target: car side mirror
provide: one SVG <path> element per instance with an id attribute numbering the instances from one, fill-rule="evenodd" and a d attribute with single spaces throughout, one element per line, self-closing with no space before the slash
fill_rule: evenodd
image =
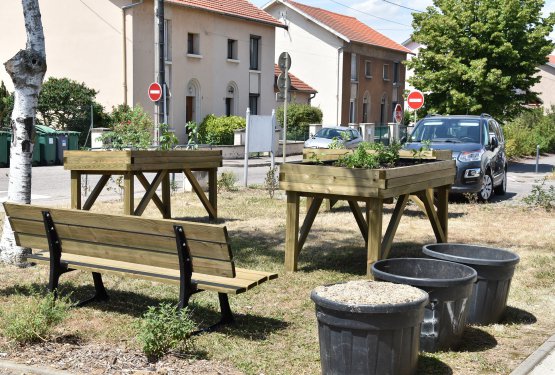
<path id="1" fill-rule="evenodd" d="M 494 136 L 492 136 L 491 139 L 491 143 L 492 149 L 494 149 L 498 147 L 499 145 L 498 139 Z"/>

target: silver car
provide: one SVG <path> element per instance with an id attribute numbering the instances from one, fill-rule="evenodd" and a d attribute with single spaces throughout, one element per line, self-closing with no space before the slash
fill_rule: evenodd
<path id="1" fill-rule="evenodd" d="M 335 127 L 322 127 L 317 133 L 304 142 L 304 148 L 329 148 L 331 143 L 335 141 L 340 144 L 342 148 L 356 148 L 363 140 L 361 136 L 357 130 L 346 127 L 337 126 Z"/>

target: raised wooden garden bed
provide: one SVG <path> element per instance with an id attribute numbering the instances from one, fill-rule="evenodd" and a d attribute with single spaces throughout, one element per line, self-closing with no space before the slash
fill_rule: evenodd
<path id="1" fill-rule="evenodd" d="M 412 154 L 401 159 L 404 166 L 385 169 L 369 169 L 347 168 L 304 161 L 297 163 L 286 163 L 280 167 L 280 188 L 287 192 L 287 215 L 285 268 L 289 271 L 296 271 L 298 256 L 303 246 L 323 199 L 338 200 L 347 200 L 363 236 L 367 242 L 367 274 L 370 275 L 371 264 L 388 256 L 395 233 L 409 197 L 412 197 L 427 214 L 438 242 L 447 242 L 448 226 L 447 220 L 448 208 L 448 191 L 455 178 L 455 162 L 448 155 L 432 155 L 435 159 L 424 160 L 421 155 L 413 159 Z M 383 204 L 395 197 L 399 197 L 387 229 L 382 242 L 382 218 Z M 311 199 L 304 222 L 299 230 L 299 203 L 301 195 Z M 366 202 L 366 219 L 358 203 L 358 202 Z M 436 202 L 434 206 L 434 189 L 437 190 Z M 322 154 L 329 150 L 316 151 Z M 450 160 L 437 160 L 438 157 Z"/>
<path id="2" fill-rule="evenodd" d="M 112 175 L 123 175 L 124 183 L 124 214 L 142 215 L 148 204 L 152 200 L 165 218 L 171 217 L 170 191 L 170 173 L 183 172 L 207 211 L 211 219 L 217 218 L 217 169 L 222 166 L 222 158 L 221 151 L 203 150 L 182 150 L 160 151 L 125 150 L 121 151 L 64 151 L 64 169 L 71 171 L 71 208 L 89 210 Z M 81 201 L 81 175 L 96 174 L 102 176 L 83 205 Z M 207 171 L 209 178 L 209 196 L 208 199 L 194 175 L 192 171 Z M 134 204 L 134 180 L 136 176 L 145 189 L 145 194 L 135 209 Z M 157 173 L 151 183 L 144 175 L 145 172 Z M 162 192 L 161 198 L 155 193 L 160 184 Z"/>

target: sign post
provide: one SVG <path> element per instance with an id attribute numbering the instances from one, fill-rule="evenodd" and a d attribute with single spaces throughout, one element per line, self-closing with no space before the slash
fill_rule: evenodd
<path id="1" fill-rule="evenodd" d="M 286 144 L 287 122 L 287 105 L 289 93 L 290 80 L 289 78 L 288 71 L 291 65 L 291 59 L 290 55 L 286 52 L 282 52 L 279 57 L 278 62 L 279 67 L 282 72 L 278 78 L 278 85 L 280 92 L 284 94 L 284 108 L 283 131 L 283 144 L 282 148 L 283 158 L 283 163 L 287 162 L 286 161 Z M 279 83 L 282 82 L 282 84 Z"/>

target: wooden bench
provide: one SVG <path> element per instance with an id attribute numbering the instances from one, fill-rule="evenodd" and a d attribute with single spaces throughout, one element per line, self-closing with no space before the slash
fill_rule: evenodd
<path id="1" fill-rule="evenodd" d="M 221 320 L 206 330 L 212 330 L 222 324 L 231 323 L 234 319 L 229 305 L 228 294 L 237 294 L 245 292 L 263 282 L 278 277 L 275 273 L 249 270 L 235 267 L 226 226 L 219 225 L 119 215 L 103 214 L 71 209 L 59 209 L 22 204 L 4 203 L 4 207 L 14 233 L 17 245 L 33 249 L 33 253 L 27 257 L 39 263 L 50 263 L 48 290 L 56 292 L 61 274 L 73 270 L 82 270 L 92 272 L 96 295 L 80 304 L 109 299 L 102 281 L 102 273 L 108 273 L 179 285 L 179 308 L 187 306 L 191 295 L 204 290 L 218 292 L 221 311 Z"/>

